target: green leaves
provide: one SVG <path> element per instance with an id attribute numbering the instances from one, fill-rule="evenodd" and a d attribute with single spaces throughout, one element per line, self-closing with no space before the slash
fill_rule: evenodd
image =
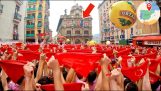
<path id="1" fill-rule="evenodd" d="M 124 26 L 128 26 L 132 24 L 132 22 L 123 18 L 118 18 L 120 22 L 121 25 Z"/>

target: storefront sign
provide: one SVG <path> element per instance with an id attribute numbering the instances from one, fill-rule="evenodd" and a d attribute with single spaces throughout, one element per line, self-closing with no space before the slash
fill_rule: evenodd
<path id="1" fill-rule="evenodd" d="M 144 41 L 144 45 L 160 45 L 161 47 L 161 41 Z"/>

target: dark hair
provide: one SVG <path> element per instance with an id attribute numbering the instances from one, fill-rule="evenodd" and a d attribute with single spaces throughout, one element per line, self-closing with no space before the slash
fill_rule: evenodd
<path id="1" fill-rule="evenodd" d="M 49 84 L 53 84 L 54 80 L 53 82 L 53 79 L 46 76 L 44 76 L 40 78 L 38 82 L 38 83 L 42 85 Z"/>
<path id="2" fill-rule="evenodd" d="M 158 81 L 152 84 L 151 85 L 152 91 L 156 91 L 156 90 L 161 83 L 159 80 Z"/>
<path id="3" fill-rule="evenodd" d="M 127 84 L 125 90 L 126 91 L 138 91 L 138 88 L 136 84 L 132 82 L 131 82 Z"/>
<path id="4" fill-rule="evenodd" d="M 117 60 L 115 58 L 111 60 L 111 64 L 115 64 Z"/>
<path id="5" fill-rule="evenodd" d="M 17 82 L 18 85 L 21 85 L 25 77 L 23 75 Z"/>
<path id="6" fill-rule="evenodd" d="M 95 71 L 91 71 L 88 75 L 87 77 L 87 81 L 90 83 L 94 83 L 92 82 L 96 79 L 97 73 Z"/>
<path id="7" fill-rule="evenodd" d="M 40 63 L 36 63 L 36 65 L 34 69 L 34 77 L 36 77 L 37 72 L 39 64 Z"/>
<path id="8" fill-rule="evenodd" d="M 67 74 L 67 72 L 63 66 L 63 68 L 62 73 L 65 80 L 66 80 Z"/>
<path id="9" fill-rule="evenodd" d="M 1 80 L 0 83 L 0 91 L 4 91 L 4 90 Z"/>
<path id="10" fill-rule="evenodd" d="M 132 81 L 128 78 L 125 78 L 124 83 L 124 89 L 126 85 Z"/>

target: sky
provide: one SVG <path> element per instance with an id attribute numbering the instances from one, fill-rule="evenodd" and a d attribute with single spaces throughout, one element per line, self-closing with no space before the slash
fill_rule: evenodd
<path id="1" fill-rule="evenodd" d="M 56 0 L 57 1 L 51 0 L 50 3 L 50 14 L 49 21 L 50 25 L 49 26 L 52 31 L 53 31 L 53 35 L 54 37 L 57 33 L 56 32 L 57 27 L 60 17 L 60 15 L 64 15 L 64 10 L 67 9 L 67 14 L 69 14 L 72 6 L 76 4 L 77 3 L 83 7 L 83 10 L 85 10 L 91 2 L 94 6 L 95 6 L 93 10 L 92 10 L 90 15 L 91 15 L 93 19 L 92 22 L 92 31 L 93 35 L 95 34 L 99 34 L 99 21 L 98 10 L 98 6 L 102 1 L 100 0 L 101 1 L 96 0 L 98 1 L 87 0 L 89 1 L 82 1 L 84 0 L 80 1 L 81 0 L 77 1 L 71 1 L 73 0 L 67 1 L 62 1 L 64 0 L 60 1 Z"/>

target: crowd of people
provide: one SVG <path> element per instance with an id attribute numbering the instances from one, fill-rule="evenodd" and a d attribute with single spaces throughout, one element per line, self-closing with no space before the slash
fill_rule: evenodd
<path id="1" fill-rule="evenodd" d="M 7 90 L 11 90 L 15 91 L 22 90 L 41 90 L 45 91 L 54 90 L 77 91 L 75 90 L 81 91 L 80 90 L 84 91 L 105 90 L 114 90 L 137 91 L 141 90 L 156 91 L 160 91 L 161 85 L 160 86 L 161 74 L 161 47 L 145 47 L 129 45 L 111 45 L 101 44 L 89 45 L 83 44 L 85 45 L 79 44 L 61 44 L 63 45 L 48 43 L 50 44 L 34 44 L 16 43 L 11 44 L 1 44 L 0 49 L 0 73 L 1 71 L 0 78 L 1 78 L 0 85 L 0 91 Z"/>

